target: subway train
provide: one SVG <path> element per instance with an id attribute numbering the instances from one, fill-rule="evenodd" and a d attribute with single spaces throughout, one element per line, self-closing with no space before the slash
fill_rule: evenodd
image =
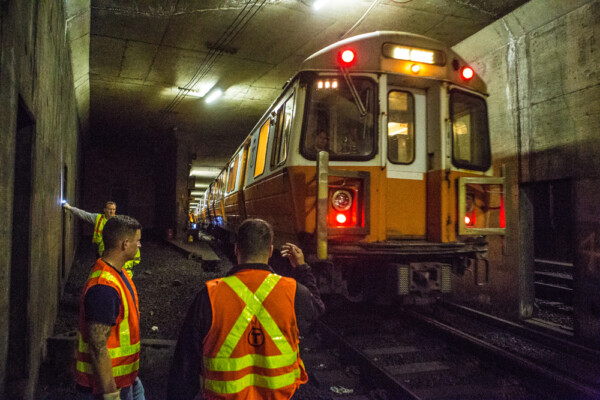
<path id="1" fill-rule="evenodd" d="M 482 281 L 488 277 L 487 236 L 504 234 L 504 180 L 502 171 L 493 172 L 489 134 L 485 84 L 470 66 L 448 47 L 437 40 L 409 33 L 382 31 L 355 36 L 335 43 L 313 54 L 303 62 L 299 71 L 284 86 L 280 95 L 254 127 L 206 191 L 201 207 L 200 220 L 211 233 L 230 241 L 234 239 L 236 229 L 245 218 L 261 218 L 273 225 L 275 250 L 287 241 L 301 246 L 314 269 L 322 292 L 342 294 L 353 300 L 377 299 L 382 301 L 429 302 L 451 291 L 452 274 L 463 274 L 466 269 L 477 269 Z M 272 265 L 283 264 L 276 250 Z"/>

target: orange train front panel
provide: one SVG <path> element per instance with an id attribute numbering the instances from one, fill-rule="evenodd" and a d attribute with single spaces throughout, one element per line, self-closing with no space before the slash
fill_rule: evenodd
<path id="1" fill-rule="evenodd" d="M 386 170 L 379 167 L 343 167 L 331 167 L 331 174 L 335 175 L 335 169 L 342 170 L 364 171 L 370 173 L 369 210 L 369 233 L 356 238 L 366 242 L 375 242 L 393 239 L 426 239 L 433 242 L 448 242 L 456 240 L 456 220 L 457 216 L 456 181 L 458 177 L 475 175 L 456 171 L 429 171 L 425 180 L 395 179 L 386 179 Z M 278 235 L 282 235 L 288 240 L 302 232 L 314 234 L 316 224 L 316 168 L 307 166 L 295 166 L 286 168 L 249 186 L 243 193 L 246 218 L 258 217 L 269 221 Z M 228 217 L 240 218 L 241 212 L 235 205 L 234 197 L 227 197 L 225 204 L 225 209 Z"/>
<path id="2" fill-rule="evenodd" d="M 426 215 L 427 203 L 426 180 L 394 179 L 387 178 L 386 181 L 385 211 L 386 229 L 386 235 L 388 239 L 398 239 L 407 238 L 424 239 L 426 236 Z"/>

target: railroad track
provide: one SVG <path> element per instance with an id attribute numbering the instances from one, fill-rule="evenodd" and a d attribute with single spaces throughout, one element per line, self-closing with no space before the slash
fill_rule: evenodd
<path id="1" fill-rule="evenodd" d="M 597 365 L 593 361 L 597 354 L 576 346 L 566 351 L 572 355 L 570 368 L 554 369 L 545 358 L 553 359 L 552 346 L 566 344 L 548 337 L 538 360 L 530 354 L 517 354 L 507 346 L 498 346 L 497 337 L 504 337 L 519 343 L 523 340 L 514 325 L 510 330 L 501 328 L 500 319 L 492 323 L 496 336 L 469 331 L 482 328 L 479 314 L 464 315 L 464 311 L 445 306 L 428 315 L 423 312 L 395 307 L 354 305 L 341 306 L 323 317 L 318 329 L 321 344 L 303 351 L 302 355 L 313 384 L 336 394 L 334 398 L 371 399 L 568 399 L 599 398 Z M 462 328 L 466 318 L 474 319 L 479 325 L 470 323 L 466 333 Z M 589 372 L 577 379 L 575 364 Z M 454 321 L 454 326 L 440 322 L 439 318 Z M 536 333 L 530 330 L 531 342 L 537 342 Z M 533 343 L 524 345 L 532 354 Z M 310 351 L 320 346 L 321 351 Z"/>
<path id="2" fill-rule="evenodd" d="M 435 311 L 436 322 L 449 326 L 460 327 L 461 333 L 485 344 L 483 350 L 500 362 L 519 370 L 532 377 L 534 382 L 542 383 L 553 392 L 562 396 L 557 398 L 600 399 L 600 352 L 577 344 L 568 340 L 542 332 L 525 325 L 508 321 L 451 303 L 439 302 Z"/>

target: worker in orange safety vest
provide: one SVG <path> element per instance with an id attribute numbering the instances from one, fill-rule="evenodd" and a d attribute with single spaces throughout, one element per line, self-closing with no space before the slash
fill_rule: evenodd
<path id="1" fill-rule="evenodd" d="M 273 252 L 273 231 L 268 223 L 259 219 L 248 219 L 240 225 L 235 246 L 235 252 L 238 263 L 225 277 L 208 281 L 190 307 L 179 336 L 170 372 L 167 399 L 191 399 L 195 398 L 216 399 L 290 399 L 299 386 L 309 380 L 299 353 L 299 336 L 301 331 L 305 333 L 310 324 L 325 311 L 310 267 L 305 262 L 301 249 L 289 242 L 282 247 L 281 255 L 290 261 L 294 271 L 294 278 L 277 275 L 267 263 Z"/>
<path id="2" fill-rule="evenodd" d="M 141 245 L 141 226 L 137 220 L 127 216 L 114 216 L 106 222 L 103 232 L 104 249 L 103 256 L 97 260 L 83 289 L 80 302 L 80 309 L 77 356 L 75 373 L 78 399 L 94 399 L 101 395 L 104 400 L 127 398 L 135 400 L 144 400 L 144 389 L 138 376 L 140 353 L 140 332 L 138 295 L 133 281 L 122 269 L 124 264 L 135 257 L 137 251 Z"/>

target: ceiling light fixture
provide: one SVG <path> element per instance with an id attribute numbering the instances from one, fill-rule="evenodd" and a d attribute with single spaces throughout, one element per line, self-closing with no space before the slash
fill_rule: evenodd
<path id="1" fill-rule="evenodd" d="M 314 10 L 318 10 L 322 8 L 328 1 L 329 0 L 300 0 L 300 1 L 308 6 L 313 8 Z"/>
<path id="2" fill-rule="evenodd" d="M 192 166 L 190 170 L 189 176 L 194 177 L 207 178 L 212 179 L 217 177 L 221 171 L 221 169 L 217 167 L 208 167 Z M 197 183 L 194 188 L 201 188 Z"/>
<path id="3" fill-rule="evenodd" d="M 318 10 L 322 8 L 327 2 L 329 0 L 317 0 L 313 3 L 312 7 L 314 10 Z"/>
<path id="4" fill-rule="evenodd" d="M 214 89 L 206 96 L 205 101 L 206 103 L 210 103 L 214 101 L 218 98 L 223 94 L 223 91 L 221 89 L 217 88 L 218 89 Z"/>

